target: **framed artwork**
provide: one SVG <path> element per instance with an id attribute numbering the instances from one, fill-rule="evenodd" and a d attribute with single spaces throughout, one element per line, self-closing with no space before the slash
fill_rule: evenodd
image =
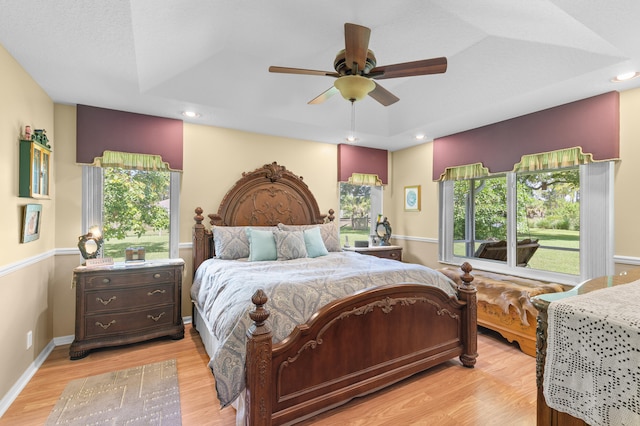
<path id="1" fill-rule="evenodd" d="M 28 204 L 24 206 L 22 234 L 22 243 L 30 242 L 38 239 L 40 234 L 41 221 L 42 205 L 40 204 Z"/>
<path id="2" fill-rule="evenodd" d="M 420 190 L 420 184 L 415 186 L 406 186 L 404 189 L 404 211 L 420 211 L 421 207 Z"/>

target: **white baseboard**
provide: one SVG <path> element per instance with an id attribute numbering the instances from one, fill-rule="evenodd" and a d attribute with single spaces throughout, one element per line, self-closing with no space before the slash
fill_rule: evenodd
<path id="1" fill-rule="evenodd" d="M 21 376 L 18 380 L 0 401 L 0 418 L 1 418 L 38 370 L 51 353 L 55 347 L 70 344 L 74 341 L 74 335 L 68 335 L 53 338 L 49 343 Z M 186 316 L 182 318 L 184 324 L 191 324 L 192 320 L 192 316 Z"/>
<path id="2" fill-rule="evenodd" d="M 7 393 L 0 401 L 0 418 L 5 413 L 21 392 L 33 376 L 44 362 L 55 347 L 54 341 L 52 340 L 31 364 Z"/>

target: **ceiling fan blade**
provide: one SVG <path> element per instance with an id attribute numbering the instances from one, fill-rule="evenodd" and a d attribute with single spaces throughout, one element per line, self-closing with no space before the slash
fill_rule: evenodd
<path id="1" fill-rule="evenodd" d="M 416 61 L 376 67 L 372 69 L 368 76 L 372 78 L 379 79 L 396 78 L 401 77 L 414 76 L 443 73 L 446 72 L 447 66 L 447 61 L 446 57 L 440 57 L 429 59 Z"/>
<path id="2" fill-rule="evenodd" d="M 345 59 L 346 65 L 349 69 L 354 70 L 354 62 L 357 66 L 358 74 L 365 69 L 371 30 L 366 27 L 349 23 L 345 23 Z"/>
<path id="3" fill-rule="evenodd" d="M 393 104 L 399 101 L 399 98 L 392 94 L 392 93 L 385 89 L 377 83 L 375 89 L 369 93 L 369 97 L 370 96 L 384 106 L 388 106 Z"/>
<path id="4" fill-rule="evenodd" d="M 339 93 L 338 89 L 333 86 L 332 87 L 328 89 L 324 92 L 315 98 L 308 102 L 308 104 L 319 104 L 324 102 L 331 97 L 337 93 Z"/>
<path id="5" fill-rule="evenodd" d="M 334 72 L 315 70 L 304 69 L 284 67 L 274 66 L 269 66 L 269 72 L 278 73 L 296 74 L 313 75 L 337 77 L 341 77 L 338 73 Z"/>

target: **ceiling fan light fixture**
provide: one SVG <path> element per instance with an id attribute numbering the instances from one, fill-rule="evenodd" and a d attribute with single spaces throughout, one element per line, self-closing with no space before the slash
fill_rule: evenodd
<path id="1" fill-rule="evenodd" d="M 334 83 L 334 85 L 345 99 L 353 102 L 361 100 L 374 90 L 376 85 L 371 79 L 356 75 L 348 75 L 338 78 Z"/>

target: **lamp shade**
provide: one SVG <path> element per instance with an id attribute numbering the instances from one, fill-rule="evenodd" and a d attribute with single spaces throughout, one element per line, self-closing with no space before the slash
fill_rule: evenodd
<path id="1" fill-rule="evenodd" d="M 339 78 L 334 82 L 334 86 L 339 90 L 344 99 L 354 102 L 361 100 L 371 92 L 375 87 L 375 82 L 368 78 L 357 75 L 347 75 Z"/>

